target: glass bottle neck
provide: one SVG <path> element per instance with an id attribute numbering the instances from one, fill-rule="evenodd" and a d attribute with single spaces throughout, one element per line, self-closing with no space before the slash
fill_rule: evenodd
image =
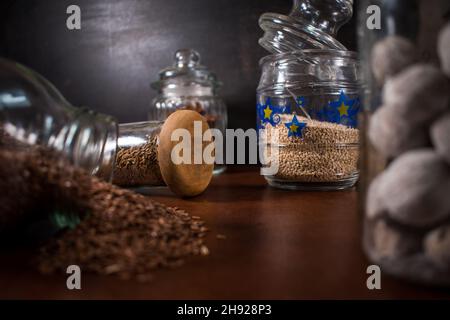
<path id="1" fill-rule="evenodd" d="M 117 145 L 118 129 L 116 121 L 110 116 L 99 114 L 85 108 L 77 108 L 67 105 L 59 107 L 57 113 L 46 113 L 39 110 L 26 110 L 29 113 L 34 111 L 34 114 L 25 114 L 14 110 L 3 111 L 2 127 L 6 134 L 19 141 L 31 146 L 37 145 L 57 151 L 72 164 L 83 169 L 108 181 L 111 179 Z"/>
<path id="2" fill-rule="evenodd" d="M 62 153 L 75 165 L 85 169 L 92 174 L 104 179 L 110 181 L 112 177 L 117 146 L 118 132 L 118 125 L 114 118 L 103 114 L 96 113 L 90 110 L 83 108 L 72 108 L 69 112 L 71 120 L 60 131 L 54 140 L 49 141 L 49 145 Z"/>

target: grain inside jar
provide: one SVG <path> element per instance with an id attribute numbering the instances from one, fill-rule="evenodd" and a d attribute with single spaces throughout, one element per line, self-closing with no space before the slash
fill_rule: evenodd
<path id="1" fill-rule="evenodd" d="M 289 136 L 289 130 L 284 123 L 291 121 L 292 115 L 281 115 L 281 120 L 277 125 L 273 126 L 269 124 L 266 128 L 267 134 L 266 143 L 271 140 L 274 135 L 278 135 L 278 144 L 268 144 L 268 148 L 269 156 L 275 152 L 275 148 L 279 148 L 279 169 L 277 173 L 271 176 L 265 176 L 270 182 L 278 179 L 311 183 L 325 183 L 334 182 L 338 183 L 343 180 L 357 178 L 358 172 L 357 166 L 359 153 L 358 149 L 359 137 L 359 130 L 339 124 L 323 121 L 311 120 L 305 117 L 296 116 L 299 122 L 306 125 L 302 130 L 301 137 Z"/>
<path id="2" fill-rule="evenodd" d="M 114 174 L 113 183 L 118 185 L 129 186 L 152 185 L 150 186 L 164 185 L 158 162 L 158 136 L 149 136 L 148 140 L 145 144 L 137 146 L 131 146 L 119 147 L 116 158 L 116 164 Z"/>
<path id="3" fill-rule="evenodd" d="M 152 122 L 139 122 L 119 125 L 119 132 L 118 147 L 116 155 L 116 160 L 113 178 L 113 183 L 117 185 L 130 187 L 137 186 L 156 186 L 165 184 L 161 174 L 158 161 L 158 153 L 159 135 L 163 122 L 157 121 Z"/>
<path id="4" fill-rule="evenodd" d="M 119 136 L 117 142 L 117 151 L 115 157 L 114 175 L 112 180 L 114 184 L 126 187 L 143 187 L 168 186 L 171 191 L 180 196 L 187 197 L 195 196 L 203 192 L 209 184 L 213 173 L 214 163 L 205 161 L 197 163 L 193 160 L 195 151 L 200 149 L 201 153 L 213 142 L 205 141 L 195 141 L 194 128 L 200 124 L 201 134 L 209 129 L 207 120 L 196 111 L 188 110 L 177 110 L 168 116 L 165 121 L 148 121 L 123 124 L 119 124 Z M 190 138 L 182 143 L 188 143 L 191 147 L 182 150 L 183 156 L 186 151 L 189 161 L 172 159 L 180 155 L 172 152 L 174 147 L 181 142 L 172 140 L 173 133 L 180 129 L 188 133 Z"/>

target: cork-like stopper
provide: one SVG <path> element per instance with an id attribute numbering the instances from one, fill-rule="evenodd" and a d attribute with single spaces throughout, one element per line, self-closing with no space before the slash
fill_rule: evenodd
<path id="1" fill-rule="evenodd" d="M 214 142 L 208 141 L 203 141 L 203 135 L 209 128 L 206 119 L 197 112 L 189 110 L 178 110 L 170 115 L 166 120 L 161 130 L 158 151 L 158 160 L 162 176 L 165 182 L 173 192 L 178 195 L 188 197 L 195 196 L 201 193 L 206 189 L 210 182 L 213 174 L 214 163 L 206 163 L 203 154 L 206 147 Z M 190 160 L 180 163 L 174 163 L 182 157 Z M 195 123 L 197 123 L 197 137 L 194 136 Z M 177 132 L 172 139 L 172 135 L 176 129 L 182 129 Z M 197 153 L 197 159 L 193 158 L 195 153 Z M 186 147 L 181 150 L 181 144 Z M 172 150 L 174 154 L 174 159 L 172 159 Z M 183 154 L 188 151 L 188 155 Z"/>

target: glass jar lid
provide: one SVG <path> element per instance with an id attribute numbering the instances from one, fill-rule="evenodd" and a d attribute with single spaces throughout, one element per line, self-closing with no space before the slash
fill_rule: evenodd
<path id="1" fill-rule="evenodd" d="M 171 84 L 176 84 L 188 86 L 194 84 L 216 88 L 222 84 L 217 79 L 216 75 L 206 67 L 200 64 L 200 54 L 196 51 L 192 49 L 180 49 L 175 52 L 173 65 L 164 69 L 159 72 L 159 80 L 151 84 L 152 88 L 159 90 Z"/>
<path id="2" fill-rule="evenodd" d="M 306 49 L 325 49 L 346 50 L 345 46 L 340 43 L 335 37 L 339 28 L 350 19 L 353 13 L 353 0 L 294 0 L 294 5 L 289 15 L 285 15 L 274 13 L 266 13 L 261 16 L 259 20 L 259 25 L 265 32 L 263 37 L 259 39 L 259 44 L 271 53 L 280 53 Z"/>

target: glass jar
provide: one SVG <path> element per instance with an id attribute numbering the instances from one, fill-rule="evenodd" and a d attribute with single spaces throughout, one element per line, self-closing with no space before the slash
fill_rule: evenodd
<path id="1" fill-rule="evenodd" d="M 203 135 L 209 128 L 206 119 L 198 113 L 190 110 L 180 110 L 172 114 L 163 121 L 156 121 L 122 124 L 118 125 L 114 118 L 99 114 L 85 108 L 75 108 L 66 101 L 54 86 L 41 76 L 26 67 L 4 59 L 0 59 L 0 122 L 3 133 L 27 146 L 41 146 L 58 152 L 75 166 L 83 168 L 92 174 L 124 186 L 145 186 L 168 185 L 172 191 L 181 196 L 194 196 L 204 191 L 212 176 L 213 162 L 203 157 L 197 161 L 195 152 L 199 150 L 203 156 L 203 151 L 210 143 L 203 137 L 199 140 L 195 138 L 195 129 Z M 189 143 L 186 156 L 183 161 L 178 161 L 181 156 L 171 150 L 179 143 Z M 189 132 L 189 137 L 180 141 L 172 141 L 172 134 L 177 128 Z"/>
<path id="2" fill-rule="evenodd" d="M 356 53 L 348 51 L 335 37 L 340 26 L 350 19 L 353 12 L 353 0 L 294 0 L 293 8 L 288 16 L 274 13 L 264 13 L 258 22 L 265 33 L 258 43 L 272 54 L 261 59 L 262 74 L 257 91 L 257 127 L 259 131 L 259 141 L 266 154 L 278 161 L 275 165 L 272 161 L 263 161 L 261 172 L 271 186 L 287 189 L 300 190 L 337 190 L 352 187 L 358 179 L 358 154 L 359 136 L 357 126 L 358 115 L 360 108 L 361 81 Z"/>
<path id="3" fill-rule="evenodd" d="M 308 190 L 336 190 L 352 187 L 358 179 L 359 132 L 357 128 L 357 120 L 360 107 L 361 82 L 358 61 L 354 52 L 334 50 L 310 49 L 288 53 L 269 55 L 261 60 L 262 74 L 257 91 L 257 119 L 258 129 L 263 130 L 266 135 L 259 137 L 266 140 L 270 154 L 278 153 L 278 173 L 264 176 L 271 186 L 287 189 Z M 269 142 L 275 134 L 279 143 Z"/>
<path id="4" fill-rule="evenodd" d="M 372 262 L 380 266 L 383 272 L 408 280 L 429 285 L 450 286 L 450 200 L 450 157 L 445 150 L 450 150 L 450 112 L 449 105 L 450 97 L 449 72 L 445 72 L 433 58 L 440 56 L 443 67 L 450 53 L 443 50 L 450 47 L 450 24 L 438 35 L 438 45 L 423 37 L 423 27 L 419 19 L 419 7 L 417 1 L 394 0 L 388 1 L 384 0 L 372 1 L 365 0 L 360 2 L 359 22 L 359 47 L 364 63 L 364 72 L 368 82 L 364 105 L 362 129 L 362 180 L 360 194 L 360 208 L 364 221 L 363 244 L 366 254 Z M 378 10 L 382 14 L 377 16 L 380 21 L 378 27 L 369 24 L 367 9 L 371 5 L 372 14 Z M 427 32 L 438 34 L 442 20 L 426 25 Z M 445 9 L 436 7 L 435 21 Z M 429 29 L 434 24 L 435 31 Z M 436 46 L 440 51 L 436 55 Z"/>
<path id="5" fill-rule="evenodd" d="M 177 110 L 164 121 L 153 121 L 119 124 L 116 158 L 112 180 L 114 184 L 127 187 L 137 187 L 168 186 L 175 194 L 185 197 L 195 196 L 203 192 L 207 187 L 212 177 L 214 162 L 214 148 L 210 151 L 210 159 L 204 158 L 204 153 L 210 144 L 214 145 L 212 138 L 208 141 L 204 141 L 204 134 L 209 128 L 206 119 L 196 112 L 191 110 Z M 189 139 L 180 141 L 172 141 L 172 135 L 177 129 L 189 133 Z M 199 142 L 195 136 L 198 127 L 201 137 Z M 173 152 L 176 145 L 185 147 L 177 152 Z M 196 149 L 201 157 L 200 161 L 196 160 Z M 184 153 L 188 152 L 188 160 Z"/>
<path id="6" fill-rule="evenodd" d="M 221 85 L 215 74 L 200 64 L 200 56 L 195 50 L 189 49 L 182 49 L 175 53 L 173 65 L 163 70 L 159 73 L 159 80 L 153 83 L 152 86 L 158 93 L 157 97 L 153 100 L 149 112 L 149 120 L 164 120 L 172 113 L 180 109 L 196 111 L 206 118 L 210 128 L 220 130 L 224 137 L 227 124 L 227 111 L 225 103 L 217 94 L 217 90 Z M 225 170 L 224 159 L 224 154 L 220 158 L 218 152 L 214 169 L 215 174 L 221 173 Z"/>

